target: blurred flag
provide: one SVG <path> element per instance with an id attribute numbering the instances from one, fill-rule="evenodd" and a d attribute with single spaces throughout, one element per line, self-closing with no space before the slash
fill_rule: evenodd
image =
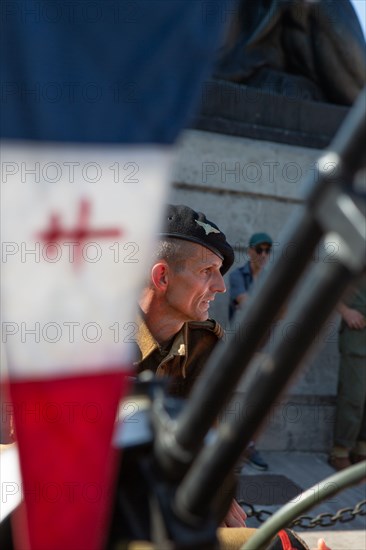
<path id="1" fill-rule="evenodd" d="M 171 146 L 191 113 L 221 34 L 231 15 L 231 2 L 187 2 L 183 0 L 132 2 L 98 1 L 50 2 L 38 0 L 2 2 L 1 121 L 2 340 L 5 345 L 22 477 L 19 491 L 24 499 L 23 524 L 14 526 L 17 548 L 39 550 L 63 549 L 94 550 L 104 546 L 113 486 L 115 457 L 110 444 L 118 401 L 126 389 L 126 375 L 131 367 L 127 344 L 134 336 L 134 307 L 147 265 L 147 259 L 165 199 L 172 157 Z"/>
<path id="2" fill-rule="evenodd" d="M 126 344 L 133 336 L 135 302 L 156 228 L 156 212 L 160 212 L 168 176 L 169 154 L 157 149 L 124 151 L 121 147 L 68 147 L 3 145 L 2 232 L 3 259 L 2 276 L 2 337 L 6 347 L 23 481 L 22 491 L 26 502 L 32 548 L 100 548 L 105 525 L 106 504 L 109 499 L 112 467 L 110 444 L 117 403 L 124 391 L 125 373 L 130 364 Z M 25 182 L 15 167 L 22 163 L 26 166 L 59 167 L 61 179 L 55 182 L 33 176 Z M 112 167 L 117 158 L 121 165 L 132 164 L 136 168 L 135 183 L 115 182 Z M 92 184 L 80 176 L 72 183 L 62 172 L 68 163 L 88 166 L 89 176 L 97 180 Z M 9 166 L 14 173 L 5 175 Z M 18 546 L 24 549 L 24 540 Z"/>

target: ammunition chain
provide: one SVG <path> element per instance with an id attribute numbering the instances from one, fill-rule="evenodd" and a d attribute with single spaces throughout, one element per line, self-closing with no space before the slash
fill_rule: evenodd
<path id="1" fill-rule="evenodd" d="M 334 515 L 329 513 L 321 513 L 313 518 L 310 516 L 300 516 L 291 522 L 290 527 L 300 527 L 305 529 L 309 529 L 317 527 L 329 527 L 334 526 L 337 522 L 344 523 L 349 522 L 358 516 L 366 516 L 366 500 L 362 500 L 353 507 L 355 508 L 344 508 L 337 511 Z M 251 504 L 239 500 L 239 505 L 243 506 L 248 517 L 255 517 L 259 522 L 263 523 L 270 516 L 274 513 L 265 509 L 258 510 Z"/>

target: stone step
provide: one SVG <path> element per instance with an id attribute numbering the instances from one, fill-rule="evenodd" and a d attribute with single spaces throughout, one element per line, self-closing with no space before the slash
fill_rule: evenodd
<path id="1" fill-rule="evenodd" d="M 319 452 L 328 453 L 332 445 L 335 411 L 336 396 L 308 395 L 297 395 L 293 394 L 281 399 L 271 408 L 265 425 L 257 439 L 257 447 L 263 450 L 278 451 L 290 451 Z M 223 422 L 227 421 L 231 418 L 244 418 L 246 411 L 246 395 L 242 393 L 235 393 L 234 397 L 220 417 Z"/>

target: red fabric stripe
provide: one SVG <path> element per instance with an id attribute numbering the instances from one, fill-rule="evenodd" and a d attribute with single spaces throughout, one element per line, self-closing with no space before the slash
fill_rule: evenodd
<path id="1" fill-rule="evenodd" d="M 127 388 L 127 371 L 112 372 L 60 379 L 51 379 L 35 381 L 18 381 L 10 383 L 23 484 L 21 488 L 24 496 L 30 546 L 31 550 L 63 550 L 67 549 L 96 550 L 103 546 L 112 494 L 112 482 L 114 477 L 117 453 L 110 448 L 118 403 Z M 17 540 L 17 546 L 23 550 L 28 547 L 27 540 Z"/>
<path id="2" fill-rule="evenodd" d="M 294 549 L 290 540 L 285 530 L 282 530 L 278 532 L 278 535 L 281 540 L 283 550 L 294 550 Z"/>

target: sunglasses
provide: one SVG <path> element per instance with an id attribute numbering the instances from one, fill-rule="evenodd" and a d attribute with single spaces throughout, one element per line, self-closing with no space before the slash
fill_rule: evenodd
<path id="1" fill-rule="evenodd" d="M 268 255 L 271 251 L 271 247 L 267 247 L 265 248 L 261 246 L 256 246 L 255 249 L 256 253 L 259 255 L 263 253 L 263 252 Z"/>

